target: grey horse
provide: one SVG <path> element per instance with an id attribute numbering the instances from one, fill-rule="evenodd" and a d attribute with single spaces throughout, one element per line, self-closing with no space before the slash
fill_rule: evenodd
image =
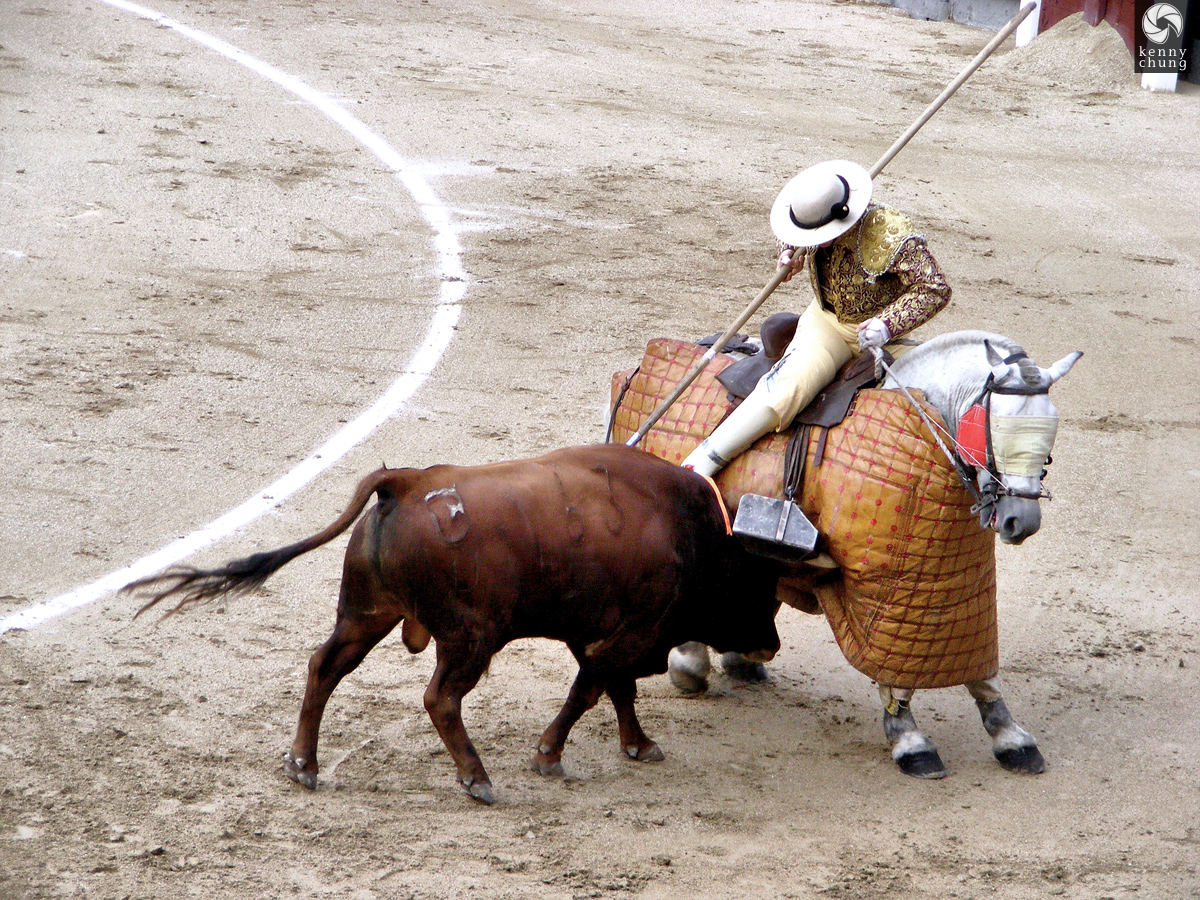
<path id="1" fill-rule="evenodd" d="M 1082 354 L 1074 351 L 1047 368 L 1038 367 L 1017 344 L 1004 336 L 969 330 L 936 337 L 901 356 L 889 369 L 882 389 L 919 389 L 949 427 L 948 440 L 966 472 L 973 470 L 974 494 L 978 502 L 981 527 L 991 527 L 1005 544 L 1019 545 L 1041 527 L 1042 480 L 1057 429 L 1058 413 L 1048 394 L 1049 388 L 1067 373 Z M 1027 774 L 1041 774 L 1046 765 L 1034 738 L 1014 721 L 1002 697 L 998 676 L 964 685 L 978 707 L 996 759 L 1007 770 Z M 884 732 L 892 748 L 892 757 L 903 773 L 921 778 L 940 778 L 948 774 L 933 742 L 918 729 L 910 706 L 914 691 L 880 683 Z M 672 649 L 669 659 L 669 676 L 677 688 L 689 694 L 705 690 L 711 667 L 707 646 L 693 642 Z M 723 654 L 720 663 L 731 677 L 757 681 L 767 676 L 764 667 L 737 654 Z M 981 444 L 973 450 L 957 444 L 960 428 L 973 427 Z"/>

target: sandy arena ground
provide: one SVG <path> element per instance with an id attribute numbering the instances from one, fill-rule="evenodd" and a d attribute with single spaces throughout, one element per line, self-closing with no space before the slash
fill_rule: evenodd
<path id="1" fill-rule="evenodd" d="M 1063 417 L 1041 534 L 999 554 L 1003 677 L 1014 716 L 1040 740 L 1049 771 L 1027 779 L 998 768 L 971 701 L 961 689 L 919 693 L 916 713 L 952 771 L 941 783 L 906 779 L 890 763 L 873 686 L 843 661 L 824 622 L 785 608 L 778 620 L 785 644 L 765 685 L 745 685 L 718 674 L 707 697 L 681 698 L 663 676 L 641 682 L 641 718 L 668 756 L 656 766 L 623 760 L 606 700 L 574 730 L 564 782 L 529 772 L 530 746 L 564 698 L 574 667 L 564 647 L 534 640 L 508 647 L 467 703 L 466 721 L 496 783 L 497 805 L 485 809 L 466 798 L 420 703 L 434 653 L 410 656 L 393 636 L 336 692 L 325 719 L 321 789 L 307 793 L 282 777 L 309 654 L 330 632 L 343 542 L 294 562 L 258 595 L 158 622 L 120 594 L 0 639 L 0 898 L 370 897 L 1071 898 L 1200 898 L 1200 590 L 1200 459 L 1200 236 L 1200 89 L 1159 96 L 1140 91 L 1112 34 L 1079 26 L 1045 34 L 1026 50 L 1003 49 L 877 179 L 876 195 L 915 217 L 954 285 L 954 302 L 927 333 L 977 326 L 1016 337 L 1043 365 L 1077 348 L 1086 356 L 1053 393 Z M 287 472 L 379 397 L 425 340 L 443 285 L 434 233 L 407 187 L 345 131 L 280 87 L 180 33 L 98 0 L 9 0 L 0 10 L 0 617 L 68 593 L 201 528 Z M 466 286 L 452 341 L 429 379 L 387 422 L 303 490 L 191 561 L 208 564 L 294 541 L 335 518 L 361 475 L 380 464 L 483 463 L 601 439 L 610 373 L 634 365 L 649 338 L 720 332 L 771 276 L 774 252 L 766 215 L 777 190 L 801 167 L 834 156 L 871 164 L 990 36 L 958 24 L 917 22 L 885 6 L 826 0 L 296 2 L 160 0 L 154 9 L 290 73 L 366 124 L 427 180 L 458 231 Z M 808 288 L 784 286 L 759 314 L 802 307 Z"/>

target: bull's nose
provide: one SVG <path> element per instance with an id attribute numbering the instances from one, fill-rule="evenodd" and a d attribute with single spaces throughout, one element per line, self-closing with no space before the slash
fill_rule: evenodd
<path id="1" fill-rule="evenodd" d="M 747 658 L 755 662 L 765 663 L 771 661 L 776 654 L 775 650 L 760 649 L 747 654 Z"/>

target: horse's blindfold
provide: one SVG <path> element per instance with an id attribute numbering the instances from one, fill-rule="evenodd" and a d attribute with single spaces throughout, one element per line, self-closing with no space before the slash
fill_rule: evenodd
<path id="1" fill-rule="evenodd" d="M 956 451 L 963 462 L 976 468 L 992 471 L 999 475 L 1035 477 L 1040 476 L 1053 447 L 1058 425 L 1058 417 L 992 415 L 983 404 L 977 403 L 970 407 L 960 419 L 956 437 Z"/>

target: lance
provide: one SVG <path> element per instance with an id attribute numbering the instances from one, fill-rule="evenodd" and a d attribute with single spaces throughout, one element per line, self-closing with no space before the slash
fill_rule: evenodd
<path id="1" fill-rule="evenodd" d="M 1022 7 L 1016 14 L 959 73 L 879 159 L 868 172 L 873 180 L 955 92 L 1038 6 L 1035 2 Z M 626 441 L 626 446 L 635 447 L 695 379 L 784 280 L 790 270 L 780 268 L 734 322 L 712 345 L 639 429 Z"/>

